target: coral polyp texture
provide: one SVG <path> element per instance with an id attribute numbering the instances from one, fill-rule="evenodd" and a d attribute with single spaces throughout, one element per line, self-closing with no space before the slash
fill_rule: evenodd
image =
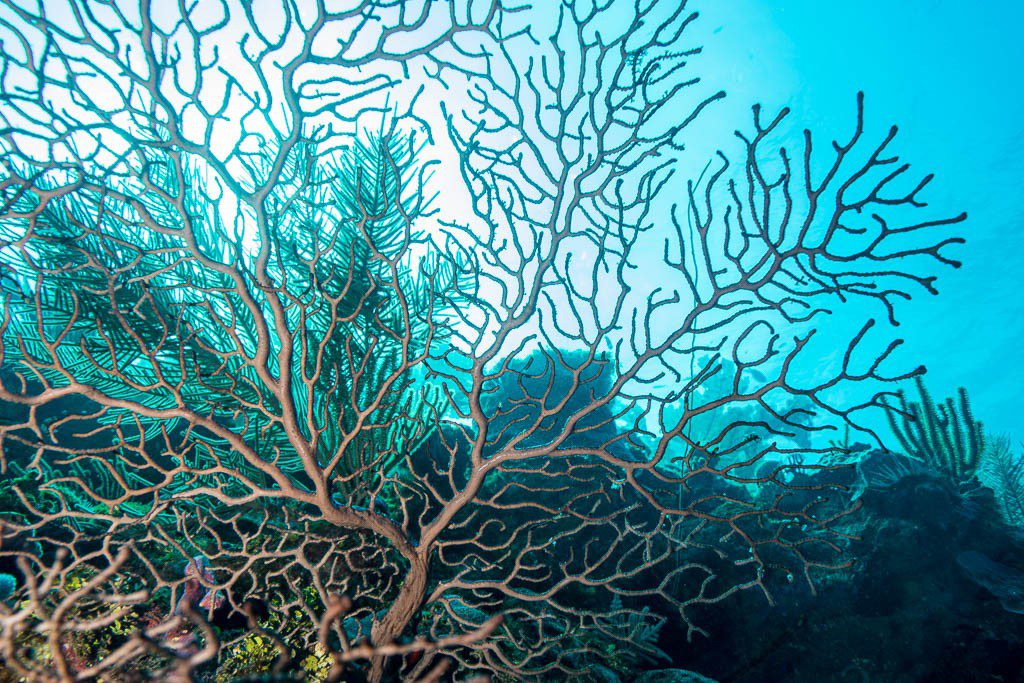
<path id="1" fill-rule="evenodd" d="M 697 15 L 687 2 L 534 3 L 445 1 L 124 3 L 76 0 L 63 4 L 3 3 L 0 114 L 0 656 L 14 680 L 232 680 L 258 674 L 309 680 L 588 680 L 669 666 L 677 653 L 665 644 L 714 636 L 715 613 L 750 594 L 772 606 L 840 579 L 854 561 L 862 496 L 857 451 L 830 444 L 843 429 L 878 445 L 876 413 L 901 410 L 900 444 L 958 479 L 974 476 L 984 442 L 967 407 L 895 404 L 892 384 L 924 372 L 895 358 L 899 307 L 912 295 L 935 293 L 935 278 L 954 265 L 962 215 L 932 211 L 925 202 L 931 178 L 900 160 L 895 130 L 870 127 L 862 94 L 850 99 L 848 133 L 840 138 L 781 135 L 801 114 L 753 107 L 751 122 L 708 160 L 688 151 L 692 129 L 725 94 L 696 77 L 690 32 Z"/>

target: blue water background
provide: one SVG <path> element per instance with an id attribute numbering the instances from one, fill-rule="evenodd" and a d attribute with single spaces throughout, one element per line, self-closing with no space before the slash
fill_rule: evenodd
<path id="1" fill-rule="evenodd" d="M 795 137 L 805 125 L 825 136 L 848 136 L 854 119 L 854 93 L 866 92 L 867 132 L 877 139 L 893 122 L 901 127 L 894 149 L 920 174 L 937 174 L 925 197 L 937 216 L 969 211 L 969 221 L 957 227 L 969 242 L 948 253 L 965 262 L 960 270 L 941 268 L 937 297 L 919 295 L 899 309 L 904 346 L 898 359 L 909 367 L 922 362 L 928 369 L 928 385 L 936 394 L 951 395 L 959 385 L 968 387 L 976 413 L 990 432 L 1009 434 L 1016 443 L 1024 440 L 1018 399 L 1024 378 L 1024 301 L 1021 290 L 1021 272 L 1024 267 L 1024 118 L 1024 39 L 1024 3 L 997 1 L 967 3 L 944 0 L 863 0 L 855 3 L 814 0 L 712 0 L 692 5 L 702 13 L 689 37 L 706 48 L 694 67 L 710 86 L 725 87 L 729 97 L 701 122 L 700 138 L 720 140 L 738 126 L 749 126 L 749 105 L 760 100 L 771 113 L 784 105 L 794 108 L 790 134 Z"/>

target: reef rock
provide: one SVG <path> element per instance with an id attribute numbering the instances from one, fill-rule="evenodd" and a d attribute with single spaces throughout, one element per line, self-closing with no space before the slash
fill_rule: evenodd
<path id="1" fill-rule="evenodd" d="M 714 680 L 706 677 L 694 672 L 682 669 L 663 669 L 659 670 L 646 671 L 638 677 L 634 679 L 635 683 L 715 683 Z"/>

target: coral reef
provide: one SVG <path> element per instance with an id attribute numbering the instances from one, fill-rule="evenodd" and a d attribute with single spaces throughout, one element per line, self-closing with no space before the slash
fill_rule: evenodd
<path id="1" fill-rule="evenodd" d="M 908 401 L 902 390 L 898 395 L 899 405 L 886 412 L 891 429 L 906 454 L 945 473 L 958 483 L 966 484 L 975 478 L 985 449 L 985 435 L 982 423 L 974 419 L 966 389 L 961 387 L 958 391 L 959 410 L 954 398 L 947 398 L 944 403 L 935 403 L 924 384 L 922 377 L 918 376 L 915 380 L 920 398 L 918 402 Z"/>
<path id="2" fill-rule="evenodd" d="M 895 149 L 896 130 L 867 126 L 863 94 L 853 98 L 847 133 L 786 137 L 794 112 L 755 107 L 727 151 L 690 159 L 692 123 L 726 94 L 690 74 L 692 11 L 676 0 L 517 3 L 513 0 L 140 4 L 69 0 L 71 11 L 13 2 L 0 15 L 2 75 L 18 85 L 0 92 L 0 573 L 17 578 L 0 607 L 0 652 L 14 676 L 40 683 L 129 678 L 188 680 L 442 681 L 703 680 L 692 668 L 730 681 L 928 674 L 937 654 L 921 640 L 869 663 L 839 662 L 830 610 L 845 609 L 849 632 L 892 632 L 891 616 L 916 624 L 916 610 L 955 609 L 939 626 L 976 627 L 982 607 L 1015 606 L 1019 560 L 992 493 L 978 480 L 986 440 L 965 396 L 935 404 L 918 377 L 920 401 L 890 406 L 893 429 L 907 454 L 880 485 L 851 435 L 869 431 L 861 417 L 919 369 L 896 367 L 897 304 L 934 288 L 965 214 L 928 209 L 929 174 L 916 175 Z M 1003 514 L 1012 517 L 1017 473 L 999 469 Z M 970 598 L 917 605 L 951 584 Z M 910 576 L 906 552 L 929 552 Z"/>

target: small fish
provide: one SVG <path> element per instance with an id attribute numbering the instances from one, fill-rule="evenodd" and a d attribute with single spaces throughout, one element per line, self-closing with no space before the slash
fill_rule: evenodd
<path id="1" fill-rule="evenodd" d="M 185 584 L 185 588 L 183 593 L 172 613 L 176 615 L 183 615 L 186 611 L 185 606 L 195 605 L 200 598 L 204 589 L 198 580 L 190 579 Z"/>
<path id="2" fill-rule="evenodd" d="M 184 613 L 184 604 L 197 606 L 209 615 L 225 602 L 225 597 L 221 591 L 208 589 L 204 584 L 214 584 L 216 580 L 209 567 L 208 559 L 201 555 L 197 555 L 186 563 L 183 573 L 185 577 L 189 577 L 185 584 L 185 590 L 174 611 L 175 615 Z"/>
<path id="3" fill-rule="evenodd" d="M 202 555 L 197 555 L 190 560 L 185 566 L 183 573 L 185 577 L 200 577 L 207 582 L 212 583 L 216 581 L 209 568 L 209 561 Z"/>
<path id="4" fill-rule="evenodd" d="M 214 611 L 220 607 L 224 602 L 225 598 L 219 590 L 206 591 L 208 592 L 206 594 L 199 603 L 199 607 L 208 612 L 209 613 Z"/>

